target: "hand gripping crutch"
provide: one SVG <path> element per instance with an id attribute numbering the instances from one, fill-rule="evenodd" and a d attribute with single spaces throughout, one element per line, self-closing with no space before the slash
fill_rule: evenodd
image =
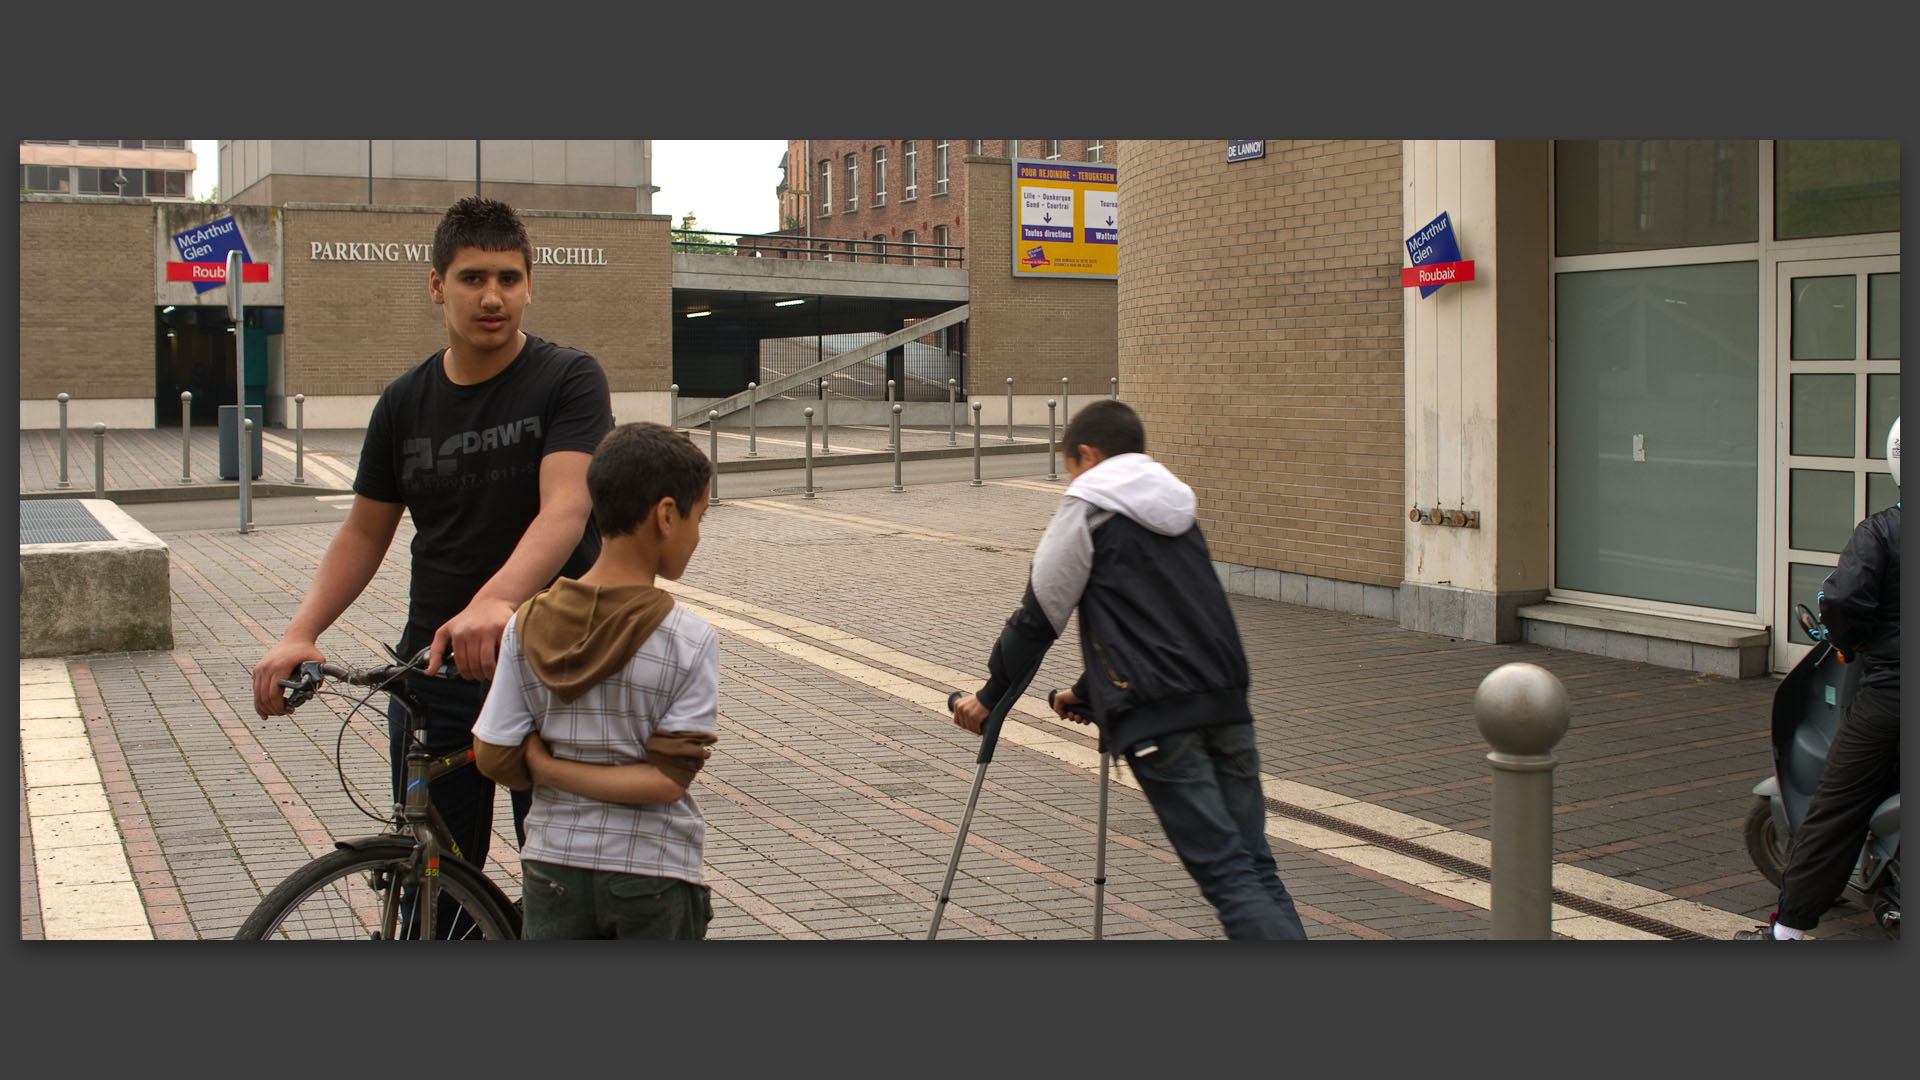
<path id="1" fill-rule="evenodd" d="M 950 897 L 950 892 L 988 766 L 991 761 L 1001 727 L 1008 713 L 1021 696 L 1037 671 L 1040 663 L 1037 659 L 1035 664 L 1019 678 L 1011 683 L 992 708 L 982 727 L 981 747 L 977 756 L 977 768 L 972 788 L 933 914 L 926 940 L 935 940 L 944 911 Z M 962 693 L 958 691 L 950 693 L 947 703 L 950 714 Z"/>
<path id="2" fill-rule="evenodd" d="M 1099 740 L 1098 751 L 1100 755 L 1101 777 L 1098 807 L 1098 837 L 1096 850 L 1095 885 L 1095 907 L 1093 929 L 1093 940 L 1102 940 L 1104 908 L 1104 889 L 1106 882 L 1105 864 L 1107 833 L 1107 820 L 1110 758 L 1106 751 L 1104 735 Z M 1091 721 L 1092 715 L 1085 705 L 1070 706 L 1067 711 Z M 1060 690 L 1052 690 L 1048 696 L 1048 703 L 1051 708 Z"/>

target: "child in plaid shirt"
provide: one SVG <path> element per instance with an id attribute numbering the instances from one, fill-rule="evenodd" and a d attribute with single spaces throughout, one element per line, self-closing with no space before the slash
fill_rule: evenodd
<path id="1" fill-rule="evenodd" d="M 483 774 L 511 788 L 535 791 L 523 849 L 524 938 L 701 939 L 711 918 L 710 894 L 702 879 L 705 822 L 688 788 L 717 737 L 717 637 L 711 626 L 654 585 L 657 577 L 680 578 L 699 542 L 712 466 L 689 440 L 662 424 L 634 423 L 610 431 L 595 449 L 586 478 L 602 543 L 598 559 L 577 580 L 563 577 L 519 608 L 504 633 L 492 686 L 473 730 L 477 763 Z"/>

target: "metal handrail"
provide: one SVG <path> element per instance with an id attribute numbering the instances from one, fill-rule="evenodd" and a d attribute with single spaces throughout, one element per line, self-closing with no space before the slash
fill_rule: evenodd
<path id="1" fill-rule="evenodd" d="M 684 253 L 755 257 L 749 253 L 778 252 L 774 257 L 832 260 L 839 255 L 850 262 L 858 262 L 863 256 L 871 261 L 963 267 L 965 249 L 960 245 L 819 236 L 802 236 L 779 233 L 744 234 L 701 229 L 697 230 L 670 229 L 675 243 L 699 245 L 704 238 L 733 238 L 732 244 L 709 245 L 723 250 Z"/>

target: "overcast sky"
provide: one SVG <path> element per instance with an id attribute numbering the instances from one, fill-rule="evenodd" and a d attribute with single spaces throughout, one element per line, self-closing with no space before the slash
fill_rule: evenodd
<path id="1" fill-rule="evenodd" d="M 701 141 L 657 140 L 653 142 L 653 183 L 660 189 L 653 197 L 653 212 L 671 216 L 676 227 L 685 213 L 693 212 L 702 228 L 720 232 L 750 233 L 772 231 L 779 227 L 775 188 L 781 178 L 779 163 L 786 146 L 782 140 L 709 140 Z M 193 195 L 202 198 L 218 183 L 217 141 L 192 141 L 198 158 Z"/>

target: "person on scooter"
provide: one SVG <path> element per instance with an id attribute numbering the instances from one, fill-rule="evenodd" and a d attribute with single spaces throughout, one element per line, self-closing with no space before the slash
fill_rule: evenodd
<path id="1" fill-rule="evenodd" d="M 1900 503 L 1896 503 L 1859 523 L 1817 598 L 1826 638 L 1846 661 L 1863 664 L 1860 685 L 1839 726 L 1805 818 L 1792 840 L 1777 908 L 1768 924 L 1734 934 L 1737 940 L 1802 940 L 1841 894 L 1856 862 L 1871 812 L 1899 788 Z M 1900 479 L 1899 420 L 1895 420 L 1887 441 L 1887 461 L 1896 486 Z"/>

